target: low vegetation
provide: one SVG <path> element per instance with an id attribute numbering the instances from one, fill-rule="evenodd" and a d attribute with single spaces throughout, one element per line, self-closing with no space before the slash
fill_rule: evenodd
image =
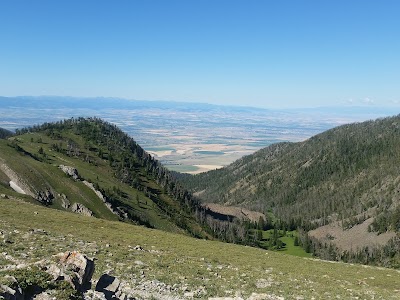
<path id="1" fill-rule="evenodd" d="M 121 285 L 139 299 L 207 299 L 211 297 L 237 297 L 259 299 L 400 299 L 399 287 L 400 273 L 396 270 L 341 263 L 333 263 L 314 259 L 297 257 L 250 247 L 196 239 L 190 237 L 123 223 L 78 215 L 20 201 L 10 195 L 10 199 L 0 199 L 0 277 L 6 274 L 11 274 L 17 265 L 34 263 L 57 253 L 73 250 L 77 250 L 96 259 L 95 280 L 103 273 L 111 272 L 121 280 Z"/>

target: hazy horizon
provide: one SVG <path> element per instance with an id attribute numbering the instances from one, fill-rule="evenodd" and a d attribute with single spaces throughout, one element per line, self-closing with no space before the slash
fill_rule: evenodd
<path id="1" fill-rule="evenodd" d="M 108 101 L 113 100 L 117 101 L 163 103 L 167 104 L 169 103 L 195 105 L 205 105 L 238 108 L 250 108 L 266 110 L 291 110 L 314 109 L 334 108 L 341 109 L 361 108 L 374 110 L 377 109 L 387 109 L 393 110 L 393 114 L 400 113 L 400 103 L 389 103 L 385 105 L 381 105 L 377 103 L 371 102 L 370 103 L 361 101 L 357 102 L 345 102 L 340 104 L 312 105 L 307 106 L 303 105 L 287 107 L 265 106 L 260 106 L 248 104 L 215 103 L 203 101 L 168 100 L 162 99 L 155 99 L 151 100 L 147 99 L 139 99 L 119 97 L 97 96 L 72 96 L 64 95 L 66 96 L 54 95 L 18 95 L 14 96 L 0 95 L 0 102 L 1 98 L 18 99 L 28 98 L 38 100 L 45 100 L 52 99 L 57 101 L 66 100 L 85 100 L 94 101 L 103 100 Z"/>
<path id="2" fill-rule="evenodd" d="M 29 95 L 52 95 L 82 97 L 113 97 L 131 99 L 159 100 L 208 103 L 222 105 L 247 106 L 267 108 L 283 108 L 355 105 L 400 106 L 400 61 L 399 18 L 400 2 L 391 0 L 377 1 L 338 1 L 332 2 L 302 1 L 283 2 L 263 1 L 240 2 L 224 1 L 156 1 L 148 2 L 126 1 L 111 2 L 99 1 L 45 1 L 1 1 L 0 10 L 0 35 L 2 42 L 0 53 L 0 92 L 6 96 Z"/>
<path id="3" fill-rule="evenodd" d="M 12 130 L 71 118 L 84 117 L 99 117 L 118 126 L 132 137 L 146 150 L 171 169 L 183 172 L 202 172 L 227 165 L 237 159 L 274 143 L 285 141 L 298 142 L 336 126 L 398 114 L 398 109 L 367 106 L 361 107 L 332 107 L 293 109 L 265 109 L 252 107 L 224 106 L 213 104 L 190 103 L 186 102 L 136 101 L 112 98 L 69 98 L 53 97 L 30 97 L 12 98 L 0 97 L 0 127 Z"/>

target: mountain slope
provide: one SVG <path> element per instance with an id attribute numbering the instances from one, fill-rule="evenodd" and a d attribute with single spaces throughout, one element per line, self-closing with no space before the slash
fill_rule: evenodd
<path id="1" fill-rule="evenodd" d="M 179 179 L 205 202 L 215 202 L 230 205 L 235 204 L 255 209 L 266 213 L 270 212 L 293 228 L 302 227 L 307 230 L 338 221 L 343 229 L 348 229 L 369 220 L 368 230 L 378 232 L 400 232 L 400 116 L 337 127 L 299 143 L 281 143 L 273 145 L 236 161 L 225 168 L 193 176 L 184 176 Z"/>
<path id="2" fill-rule="evenodd" d="M 38 202 L 58 209 L 74 211 L 110 220 L 121 220 L 175 232 L 187 232 L 193 235 L 208 236 L 194 218 L 193 212 L 198 205 L 195 199 L 170 178 L 168 171 L 164 168 L 129 137 L 115 126 L 96 118 L 79 118 L 41 125 L 17 131 L 17 135 L 6 140 L 0 140 L 0 190 L 10 191 L 10 186 L 26 194 L 25 199 L 32 202 Z"/>
<path id="3" fill-rule="evenodd" d="M 6 129 L 2 128 L 0 128 L 0 139 L 4 139 L 9 137 L 13 135 L 14 134 L 10 131 Z"/>
<path id="4" fill-rule="evenodd" d="M 96 257 L 94 279 L 97 280 L 104 272 L 120 278 L 122 290 L 136 299 L 208 299 L 212 297 L 231 297 L 226 299 L 348 299 L 400 299 L 399 289 L 400 273 L 395 270 L 301 258 L 254 248 L 218 242 L 195 239 L 185 236 L 137 226 L 95 218 L 91 218 L 21 202 L 9 194 L 10 199 L 0 199 L 0 237 L 8 242 L 0 242 L 0 281 L 16 267 L 38 262 L 60 252 L 78 250 L 91 258 Z"/>

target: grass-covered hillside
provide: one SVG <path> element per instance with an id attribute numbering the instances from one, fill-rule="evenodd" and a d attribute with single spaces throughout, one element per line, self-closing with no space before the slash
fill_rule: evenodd
<path id="1" fill-rule="evenodd" d="M 340 219 L 366 212 L 371 207 L 379 207 L 377 214 L 396 208 L 400 204 L 398 194 L 400 150 L 400 116 L 389 118 L 356 124 L 344 125 L 315 136 L 303 142 L 275 144 L 236 161 L 224 168 L 192 176 L 183 177 L 183 182 L 201 197 L 204 201 L 249 206 L 265 212 L 272 210 L 275 215 L 285 220 L 299 220 L 309 221 L 319 219 L 323 223 L 333 214 L 338 214 Z M 396 224 L 388 224 L 395 230 Z"/>
<path id="2" fill-rule="evenodd" d="M 284 222 L 291 228 L 301 227 L 307 230 L 330 224 L 340 227 L 340 230 L 348 230 L 363 223 L 364 232 L 373 232 L 376 236 L 390 232 L 391 236 L 400 231 L 400 115 L 378 120 L 341 126 L 315 136 L 303 142 L 295 143 L 281 143 L 273 145 L 236 161 L 225 168 L 196 175 L 180 177 L 184 185 L 206 202 L 214 202 L 230 205 L 239 205 L 258 210 L 266 214 L 270 214 Z M 324 233 L 327 237 L 324 242 L 334 241 L 336 237 L 328 228 Z M 353 250 L 366 245 L 361 242 L 353 244 Z"/>
<path id="3" fill-rule="evenodd" d="M 17 131 L 17 135 L 0 141 L 0 191 L 9 192 L 13 189 L 21 193 L 25 193 L 24 200 L 41 203 L 50 207 L 75 212 L 109 220 L 118 220 L 174 232 L 184 232 L 203 237 L 208 236 L 194 218 L 193 212 L 199 204 L 172 179 L 166 170 L 129 137 L 115 126 L 95 118 L 84 119 L 69 119 L 56 123 L 47 124 Z"/>
<path id="4" fill-rule="evenodd" d="M 84 216 L 22 202 L 9 193 L 9 199 L 0 198 L 0 281 L 8 274 L 13 274 L 15 266 L 28 266 L 60 252 L 77 250 L 95 259 L 94 283 L 104 272 L 120 279 L 122 291 L 136 299 L 208 299 L 214 297 L 231 297 L 226 299 L 384 299 L 400 299 L 399 283 L 400 273 L 396 270 L 324 261 L 285 255 L 260 249 L 212 241 L 208 241 L 129 224 Z"/>

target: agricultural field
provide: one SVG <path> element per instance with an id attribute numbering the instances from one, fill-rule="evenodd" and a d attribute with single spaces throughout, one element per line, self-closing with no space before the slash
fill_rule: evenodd
<path id="1" fill-rule="evenodd" d="M 0 127 L 12 130 L 23 127 L 75 117 L 99 117 L 118 126 L 130 135 L 147 151 L 153 155 L 171 170 L 194 174 L 223 167 L 242 157 L 274 143 L 285 141 L 302 141 L 318 133 L 342 124 L 361 121 L 397 113 L 383 109 L 367 108 L 328 108 L 281 110 L 271 110 L 247 107 L 223 106 L 193 103 L 158 101 L 139 101 L 120 99 L 94 98 L 32 97 L 21 97 L 11 98 L 1 97 L 0 102 Z"/>

